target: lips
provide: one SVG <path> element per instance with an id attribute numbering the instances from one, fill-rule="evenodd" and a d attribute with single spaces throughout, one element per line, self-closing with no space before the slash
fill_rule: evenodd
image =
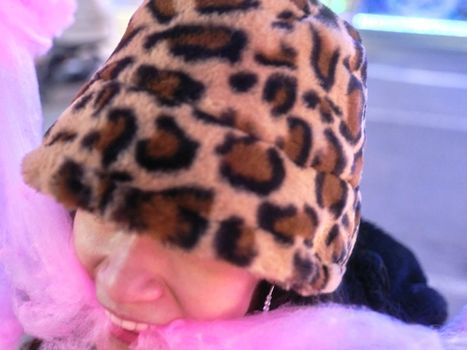
<path id="1" fill-rule="evenodd" d="M 134 342 L 138 338 L 139 334 L 138 332 L 129 331 L 118 326 L 114 324 L 111 324 L 110 329 L 110 334 L 120 341 L 128 345 Z"/>

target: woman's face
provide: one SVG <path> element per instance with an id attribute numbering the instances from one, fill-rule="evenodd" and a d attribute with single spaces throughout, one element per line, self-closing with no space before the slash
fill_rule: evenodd
<path id="1" fill-rule="evenodd" d="M 113 317 L 113 323 L 119 324 L 122 319 L 134 322 L 126 323 L 122 327 L 143 329 L 148 325 L 164 325 L 177 319 L 218 320 L 244 316 L 248 310 L 258 279 L 245 270 L 222 261 L 203 259 L 176 249 L 169 249 L 148 235 L 125 232 L 87 212 L 78 210 L 75 217 L 73 230 L 74 243 L 78 259 L 95 282 L 97 298 L 104 308 L 108 310 Z"/>

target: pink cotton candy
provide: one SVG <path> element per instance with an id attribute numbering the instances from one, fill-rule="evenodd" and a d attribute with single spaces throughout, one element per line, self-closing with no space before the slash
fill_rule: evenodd
<path id="1" fill-rule="evenodd" d="M 7 49 L 14 49 L 14 46 L 22 47 L 26 49 L 32 57 L 42 54 L 50 48 L 53 37 L 57 35 L 71 24 L 76 5 L 74 0 L 2 0 L 0 8 L 0 18 L 2 38 L 0 41 L 0 62 L 5 62 L 9 59 Z"/>
<path id="2" fill-rule="evenodd" d="M 193 350 L 231 350 L 236 349 L 249 350 L 264 349 L 287 350 L 291 349 L 298 350 L 336 350 L 359 349 L 363 350 L 384 349 L 399 350 L 406 349 L 435 350 L 444 349 L 440 335 L 435 331 L 426 327 L 406 324 L 382 314 L 359 308 L 353 308 L 336 305 L 323 305 L 310 307 L 289 307 L 265 314 L 255 315 L 236 320 L 211 322 L 186 322 L 159 329 L 160 334 L 167 342 L 169 349 L 174 350 L 188 349 Z M 142 343 L 134 347 L 135 350 L 150 350 Z M 150 337 L 146 335 L 144 340 L 147 344 Z"/>
<path id="3" fill-rule="evenodd" d="M 55 251 L 53 255 L 40 251 L 43 246 L 52 246 L 56 241 L 63 249 L 62 242 L 57 241 L 58 231 L 69 231 L 69 220 L 67 221 L 65 212 L 50 200 L 39 196 L 23 184 L 20 173 L 20 163 L 23 156 L 40 142 L 42 131 L 42 117 L 33 58 L 50 47 L 53 36 L 63 30 L 71 21 L 75 5 L 73 0 L 2 0 L 0 8 L 0 107 L 1 134 L 0 139 L 0 328 L 0 350 L 16 349 L 24 328 L 32 330 L 46 330 L 47 325 L 41 319 L 46 316 L 51 297 L 60 300 L 60 292 L 51 279 L 56 277 L 60 264 Z M 72 308 L 67 314 L 75 312 Z M 65 256 L 64 261 L 71 260 Z"/>
<path id="4" fill-rule="evenodd" d="M 13 349 L 18 345 L 22 332 L 22 328 L 20 324 L 16 319 L 13 312 L 12 306 L 10 302 L 12 294 L 11 291 L 11 287 L 2 268 L 0 263 L 0 325 L 1 323 L 0 332 L 0 349 Z"/>

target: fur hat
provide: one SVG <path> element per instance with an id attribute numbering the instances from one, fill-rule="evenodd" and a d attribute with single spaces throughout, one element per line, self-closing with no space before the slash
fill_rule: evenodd
<path id="1" fill-rule="evenodd" d="M 149 234 L 175 248 L 218 259 L 246 268 L 258 276 L 304 295 L 332 292 L 338 286 L 354 244 L 359 221 L 359 183 L 362 169 L 363 123 L 366 99 L 366 58 L 358 33 L 327 8 L 312 0 L 146 0 L 132 17 L 125 35 L 107 62 L 81 90 L 74 101 L 47 132 L 41 146 L 26 156 L 23 162 L 23 177 L 29 185 L 53 197 L 68 208 L 81 208 L 113 221 L 129 231 Z"/>

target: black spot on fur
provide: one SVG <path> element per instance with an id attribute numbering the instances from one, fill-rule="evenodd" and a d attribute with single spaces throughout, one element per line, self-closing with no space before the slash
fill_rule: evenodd
<path id="1" fill-rule="evenodd" d="M 339 116 L 342 116 L 342 109 L 332 101 L 329 97 L 325 97 L 325 99 L 329 104 L 330 105 L 333 112 L 334 113 Z"/>
<path id="2" fill-rule="evenodd" d="M 318 94 L 314 91 L 312 90 L 308 90 L 310 91 L 305 92 L 303 96 L 304 97 L 302 97 L 306 107 L 314 109 L 318 104 L 320 102 L 320 98 Z"/>
<path id="3" fill-rule="evenodd" d="M 339 131 L 350 144 L 354 145 L 359 142 L 362 133 L 361 128 L 357 134 L 358 135 L 353 135 L 347 124 L 343 121 L 341 121 L 339 127 Z M 360 94 L 360 100 L 363 104 L 365 99 L 363 91 L 363 87 L 360 81 L 354 76 L 352 76 L 349 82 L 348 89 L 347 93 L 350 94 L 356 92 Z M 361 113 L 363 113 L 364 105 L 359 105 Z M 354 103 L 358 103 L 355 100 Z"/>
<path id="4" fill-rule="evenodd" d="M 197 109 L 193 111 L 193 114 L 197 119 L 202 121 L 208 124 L 216 124 L 221 126 L 232 127 L 233 127 L 235 121 L 232 114 L 223 114 L 220 116 L 215 116 L 207 113 L 203 111 Z"/>
<path id="5" fill-rule="evenodd" d="M 344 181 L 339 181 L 340 191 L 341 191 L 341 195 L 338 201 L 332 203 L 328 209 L 333 213 L 335 218 L 338 218 L 342 213 L 346 203 L 346 199 L 348 194 L 348 189 Z M 324 173 L 320 172 L 317 176 L 315 186 L 316 196 L 318 205 L 322 208 L 324 208 L 323 189 L 324 182 L 326 176 L 331 176 L 333 175 L 328 175 Z"/>
<path id="6" fill-rule="evenodd" d="M 310 27 L 312 36 L 313 43 L 313 47 L 311 55 L 311 65 L 314 70 L 316 75 L 320 82 L 320 84 L 326 91 L 330 91 L 333 86 L 335 82 L 335 77 L 337 65 L 340 55 L 338 48 L 332 52 L 326 51 L 323 45 L 322 40 L 318 31 L 312 27 Z M 320 66 L 320 59 L 324 59 L 328 60 L 329 55 L 329 61 L 327 67 L 327 71 L 323 72 Z"/>
<path id="7" fill-rule="evenodd" d="M 302 283 L 306 281 L 309 282 L 313 282 L 317 276 L 314 275 L 319 275 L 318 271 L 312 261 L 302 258 L 298 252 L 294 254 L 293 263 L 298 280 Z"/>
<path id="8" fill-rule="evenodd" d="M 339 233 L 339 229 L 338 225 L 333 225 L 333 226 L 328 233 L 325 241 L 325 245 L 328 247 L 331 245 L 334 240 L 338 237 Z"/>
<path id="9" fill-rule="evenodd" d="M 361 135 L 361 132 L 360 132 L 354 137 L 350 131 L 348 127 L 345 123 L 346 122 L 341 121 L 339 126 L 339 130 L 341 133 L 349 143 L 353 145 L 357 144 L 360 139 Z"/>
<path id="10" fill-rule="evenodd" d="M 321 120 L 325 123 L 332 123 L 334 119 L 334 115 L 342 116 L 342 111 L 339 106 L 336 105 L 330 98 L 326 96 L 321 102 L 321 106 L 320 111 Z M 326 106 L 326 108 L 323 107 Z"/>
<path id="11" fill-rule="evenodd" d="M 117 187 L 115 182 L 108 179 L 107 176 L 103 176 L 100 180 L 100 185 L 99 183 L 100 189 L 99 193 L 100 195 L 99 202 L 98 206 L 100 211 L 103 212 L 107 206 L 112 200 L 113 199 L 113 195 Z"/>
<path id="12" fill-rule="evenodd" d="M 316 178 L 315 187 L 315 192 L 318 205 L 322 208 L 324 207 L 323 196 L 323 189 L 324 179 L 326 175 L 326 174 L 319 172 Z"/>
<path id="13" fill-rule="evenodd" d="M 97 175 L 99 180 L 98 185 L 98 190 L 96 191 L 99 195 L 98 202 L 98 207 L 101 212 L 104 212 L 107 205 L 113 201 L 113 197 L 114 193 L 117 188 L 117 183 L 122 182 L 127 182 L 132 180 L 133 178 L 129 173 L 122 171 L 115 171 L 108 173 L 102 173 Z"/>
<path id="14" fill-rule="evenodd" d="M 344 169 L 346 165 L 346 159 L 344 155 L 344 151 L 342 146 L 340 142 L 334 133 L 331 129 L 326 129 L 324 133 L 325 136 L 327 140 L 335 149 L 337 153 L 338 159 L 332 173 L 336 175 L 340 175 Z"/>
<path id="15" fill-rule="evenodd" d="M 324 5 L 323 4 L 320 8 L 318 13 L 316 17 L 319 20 L 329 26 L 332 27 L 339 28 L 337 16 L 334 12 Z"/>
<path id="16" fill-rule="evenodd" d="M 311 207 L 307 205 L 305 205 L 305 212 L 310 219 L 312 221 L 314 226 L 317 227 L 319 223 L 318 215 L 317 214 L 315 210 Z M 309 248 L 311 248 L 313 245 L 313 240 L 314 236 L 311 237 L 304 240 L 304 245 Z"/>
<path id="17" fill-rule="evenodd" d="M 356 57 L 357 55 L 355 66 L 356 69 L 361 69 L 361 68 L 365 62 L 365 50 L 362 44 L 356 41 L 354 46 L 356 51 Z"/>
<path id="18" fill-rule="evenodd" d="M 285 20 L 281 20 L 275 21 L 272 23 L 272 27 L 274 28 L 283 29 L 287 31 L 291 31 L 294 29 L 294 25 L 292 21 L 287 19 Z"/>
<path id="19" fill-rule="evenodd" d="M 153 198 L 156 192 L 148 191 L 143 191 L 137 188 L 132 187 L 123 192 L 124 200 L 118 202 L 119 206 L 112 213 L 112 220 L 120 224 L 126 225 L 131 231 L 141 231 L 149 229 L 147 223 L 142 215 L 141 208 Z"/>
<path id="20" fill-rule="evenodd" d="M 324 124 L 325 123 L 329 124 L 333 122 L 333 116 L 331 112 L 329 111 L 325 111 L 321 110 L 320 112 L 321 120 Z"/>
<path id="21" fill-rule="evenodd" d="M 125 171 L 112 171 L 109 176 L 112 181 L 121 182 L 128 182 L 133 180 L 133 176 L 129 173 Z"/>
<path id="22" fill-rule="evenodd" d="M 272 23 L 272 27 L 275 28 L 284 29 L 288 31 L 292 31 L 294 27 L 295 15 L 292 11 L 284 10 L 286 11 L 283 11 L 277 15 L 278 20 L 273 22 Z"/>
<path id="23" fill-rule="evenodd" d="M 274 229 L 275 222 L 279 219 L 296 215 L 297 210 L 294 206 L 290 205 L 286 207 L 281 207 L 268 202 L 263 202 L 259 207 L 257 213 L 257 220 L 261 228 L 272 234 L 277 241 L 281 243 L 286 245 L 290 245 L 294 242 L 293 238 L 285 234 L 278 231 Z"/>
<path id="24" fill-rule="evenodd" d="M 338 251 L 333 253 L 332 258 L 332 262 L 339 265 L 342 265 L 347 257 L 348 253 L 347 249 L 344 247 Z"/>
<path id="25" fill-rule="evenodd" d="M 326 265 L 322 265 L 322 269 L 323 283 L 323 287 L 328 284 L 329 278 L 329 271 L 327 266 Z"/>
<path id="26" fill-rule="evenodd" d="M 144 45 L 145 50 L 151 50 L 160 42 L 167 39 L 170 52 L 175 56 L 180 57 L 189 62 L 206 60 L 215 58 L 228 60 L 232 64 L 239 61 L 243 50 L 247 43 L 247 35 L 242 31 L 233 29 L 227 26 L 207 25 L 179 25 L 167 30 L 149 35 Z M 229 38 L 226 42 L 221 45 L 214 43 L 210 48 L 207 44 L 215 39 L 220 40 L 223 38 Z"/>
<path id="27" fill-rule="evenodd" d="M 295 103 L 296 98 L 297 84 L 296 78 L 279 73 L 275 73 L 270 76 L 267 80 L 265 84 L 262 97 L 264 101 L 268 102 L 274 105 L 271 111 L 272 115 L 277 116 L 288 113 L 291 110 Z M 274 101 L 278 98 L 282 98 L 283 95 L 285 100 L 281 101 Z"/>
<path id="28" fill-rule="evenodd" d="M 223 14 L 232 12 L 237 11 L 244 11 L 256 8 L 259 6 L 259 2 L 256 0 L 245 0 L 238 4 L 233 4 L 228 1 L 224 1 L 216 3 L 215 1 L 211 1 L 208 5 L 200 6 L 202 5 L 197 4 L 196 8 L 200 13 L 205 14 L 213 14 L 211 13 Z"/>
<path id="29" fill-rule="evenodd" d="M 352 57 L 348 56 L 344 58 L 343 63 L 343 64 L 347 70 L 351 73 L 352 73 L 352 68 L 350 66 L 350 58 Z"/>
<path id="30" fill-rule="evenodd" d="M 68 131 L 64 130 L 57 133 L 52 137 L 53 138 L 44 145 L 49 146 L 51 146 L 57 142 L 66 143 L 68 143 L 74 141 L 77 136 L 77 133 L 75 132 Z"/>
<path id="31" fill-rule="evenodd" d="M 192 249 L 198 242 L 208 227 L 208 221 L 200 211 L 181 204 L 178 207 L 178 213 L 180 224 L 181 222 L 180 228 L 183 232 L 178 232 L 168 241 L 185 249 Z M 192 196 L 198 200 L 211 203 L 213 201 L 214 193 L 210 190 L 202 188 L 192 187 L 177 187 L 158 192 L 156 194 L 164 198 L 173 199 L 187 195 Z M 191 229 L 187 232 L 185 232 L 185 228 L 188 225 Z"/>
<path id="32" fill-rule="evenodd" d="M 92 191 L 90 187 L 83 182 L 84 176 L 84 171 L 82 166 L 76 162 L 71 160 L 66 160 L 60 167 L 57 172 L 55 177 L 60 180 L 61 185 L 65 187 L 60 189 L 61 193 L 64 191 L 67 197 L 73 197 L 73 204 L 80 207 L 85 208 L 89 207 L 92 195 Z"/>
<path id="33" fill-rule="evenodd" d="M 198 101 L 202 96 L 205 90 L 204 84 L 192 78 L 187 74 L 181 71 L 165 70 L 161 70 L 149 65 L 143 65 L 136 71 L 136 85 L 145 91 L 154 95 L 161 104 L 172 106 L 177 106 L 183 103 L 190 103 Z M 174 80 L 178 82 L 172 86 Z"/>
<path id="34" fill-rule="evenodd" d="M 238 266 L 244 267 L 249 265 L 257 253 L 253 246 L 249 246 L 248 248 L 239 246 L 239 241 L 242 237 L 242 230 L 244 223 L 242 219 L 237 217 L 232 217 L 222 221 L 215 237 L 215 245 L 217 253 L 220 257 Z"/>
<path id="35" fill-rule="evenodd" d="M 171 21 L 176 17 L 176 13 L 170 14 L 164 14 L 159 8 L 157 4 L 158 3 L 168 0 L 151 0 L 146 5 L 153 17 L 162 24 L 167 24 Z"/>
<path id="36" fill-rule="evenodd" d="M 73 112 L 77 112 L 85 108 L 91 100 L 93 96 L 93 93 L 89 93 L 84 95 L 78 98 L 78 100 L 73 104 L 72 108 Z"/>
<path id="37" fill-rule="evenodd" d="M 311 130 L 309 126 L 306 122 L 301 119 L 294 117 L 290 117 L 288 120 L 289 133 L 290 132 L 297 128 L 302 130 L 303 135 L 300 153 L 293 161 L 300 166 L 305 166 L 307 160 L 311 151 L 312 145 L 312 135 Z"/>
<path id="38" fill-rule="evenodd" d="M 343 216 L 341 220 L 342 223 L 345 228 L 348 229 L 350 224 L 349 221 L 348 215 L 346 214 L 344 215 Z"/>
<path id="39" fill-rule="evenodd" d="M 99 92 L 96 96 L 93 105 L 94 109 L 93 116 L 98 116 L 101 111 L 111 103 L 114 98 L 118 95 L 120 91 L 120 84 L 114 81 L 111 81 L 104 86 Z"/>
<path id="40" fill-rule="evenodd" d="M 271 174 L 270 179 L 263 181 L 247 176 L 238 173 L 228 164 L 225 161 L 221 162 L 220 173 L 229 181 L 231 185 L 237 188 L 250 191 L 262 195 L 268 195 L 280 187 L 285 177 L 285 170 L 284 165 L 277 151 L 272 147 L 266 150 L 265 150 Z M 249 145 L 257 142 L 256 138 L 249 136 L 238 138 L 228 135 L 224 143 L 216 148 L 216 152 L 221 155 L 227 155 L 236 144 L 242 144 Z M 252 156 L 251 154 L 244 154 L 245 158 Z"/>
<path id="41" fill-rule="evenodd" d="M 282 20 L 290 20 L 295 18 L 295 14 L 291 11 L 287 10 L 285 10 L 278 14 L 277 18 L 281 19 Z"/>
<path id="42" fill-rule="evenodd" d="M 130 56 L 129 56 L 115 62 L 108 64 L 105 66 L 96 74 L 98 79 L 110 80 L 115 79 L 119 76 L 121 72 L 134 63 L 134 58 Z"/>
<path id="43" fill-rule="evenodd" d="M 290 47 L 283 45 L 281 47 L 281 56 L 283 56 L 279 58 L 273 57 L 268 57 L 267 55 L 260 53 L 255 54 L 255 61 L 261 65 L 277 67 L 283 67 L 291 69 L 296 69 L 295 59 L 297 55 L 296 50 Z"/>
<path id="44" fill-rule="evenodd" d="M 100 137 L 100 133 L 97 131 L 95 130 L 88 133 L 83 137 L 81 141 L 81 145 L 84 149 L 91 150 L 95 147 L 95 144 L 99 141 Z"/>
<path id="45" fill-rule="evenodd" d="M 107 118 L 110 123 L 116 125 L 119 123 L 123 123 L 124 125 L 120 134 L 112 140 L 112 141 L 104 150 L 102 156 L 102 163 L 104 167 L 108 166 L 116 160 L 120 153 L 126 149 L 130 144 L 136 132 L 137 128 L 136 123 L 136 119 L 132 111 L 128 109 L 113 109 L 108 113 Z"/>
<path id="46" fill-rule="evenodd" d="M 176 171 L 190 167 L 196 156 L 197 151 L 199 147 L 199 143 L 193 140 L 185 134 L 184 130 L 178 126 L 173 117 L 164 115 L 160 115 L 155 121 L 156 129 L 153 139 L 143 139 L 138 142 L 136 148 L 136 160 L 143 168 L 149 171 Z M 151 155 L 151 152 L 158 151 L 165 145 L 157 143 L 159 136 L 159 131 L 175 137 L 178 143 L 176 152 L 174 154 L 157 156 Z M 157 142 L 153 145 L 151 141 Z"/>
<path id="47" fill-rule="evenodd" d="M 356 90 L 362 91 L 363 89 L 361 82 L 354 76 L 352 75 L 348 85 L 347 92 L 347 94 L 350 94 Z"/>
<path id="48" fill-rule="evenodd" d="M 305 212 L 309 217 L 316 227 L 319 223 L 318 217 L 315 210 L 311 207 L 307 205 L 305 205 Z"/>
<path id="49" fill-rule="evenodd" d="M 179 207 L 179 216 L 182 222 L 188 222 L 191 229 L 188 234 L 184 233 L 175 234 L 173 238 L 172 236 L 169 241 L 172 243 L 185 249 L 192 249 L 198 242 L 203 234 L 205 233 L 208 226 L 208 220 L 202 216 L 198 213 L 187 208 Z"/>
<path id="50" fill-rule="evenodd" d="M 148 215 L 160 215 L 156 212 L 152 213 L 142 209 L 156 198 L 163 201 L 167 200 L 172 203 L 177 203 L 177 198 L 187 195 L 202 201 L 212 202 L 213 198 L 213 191 L 192 187 L 177 187 L 157 192 L 151 191 L 144 191 L 134 188 L 129 189 L 126 193 L 122 205 L 113 212 L 113 219 L 128 226 L 131 230 L 140 231 L 151 230 L 148 220 Z M 183 201 L 178 204 L 176 209 L 177 223 L 175 227 L 176 232 L 171 232 L 169 236 L 165 238 L 168 242 L 185 249 L 192 249 L 206 231 L 208 224 L 207 219 L 199 212 L 188 205 L 184 205 Z M 157 236 L 157 231 L 153 233 Z"/>
<path id="51" fill-rule="evenodd" d="M 258 79 L 256 75 L 256 74 L 250 72 L 244 71 L 243 72 L 239 72 L 231 75 L 229 78 L 229 84 L 234 91 L 243 93 L 248 91 L 257 83 Z"/>

